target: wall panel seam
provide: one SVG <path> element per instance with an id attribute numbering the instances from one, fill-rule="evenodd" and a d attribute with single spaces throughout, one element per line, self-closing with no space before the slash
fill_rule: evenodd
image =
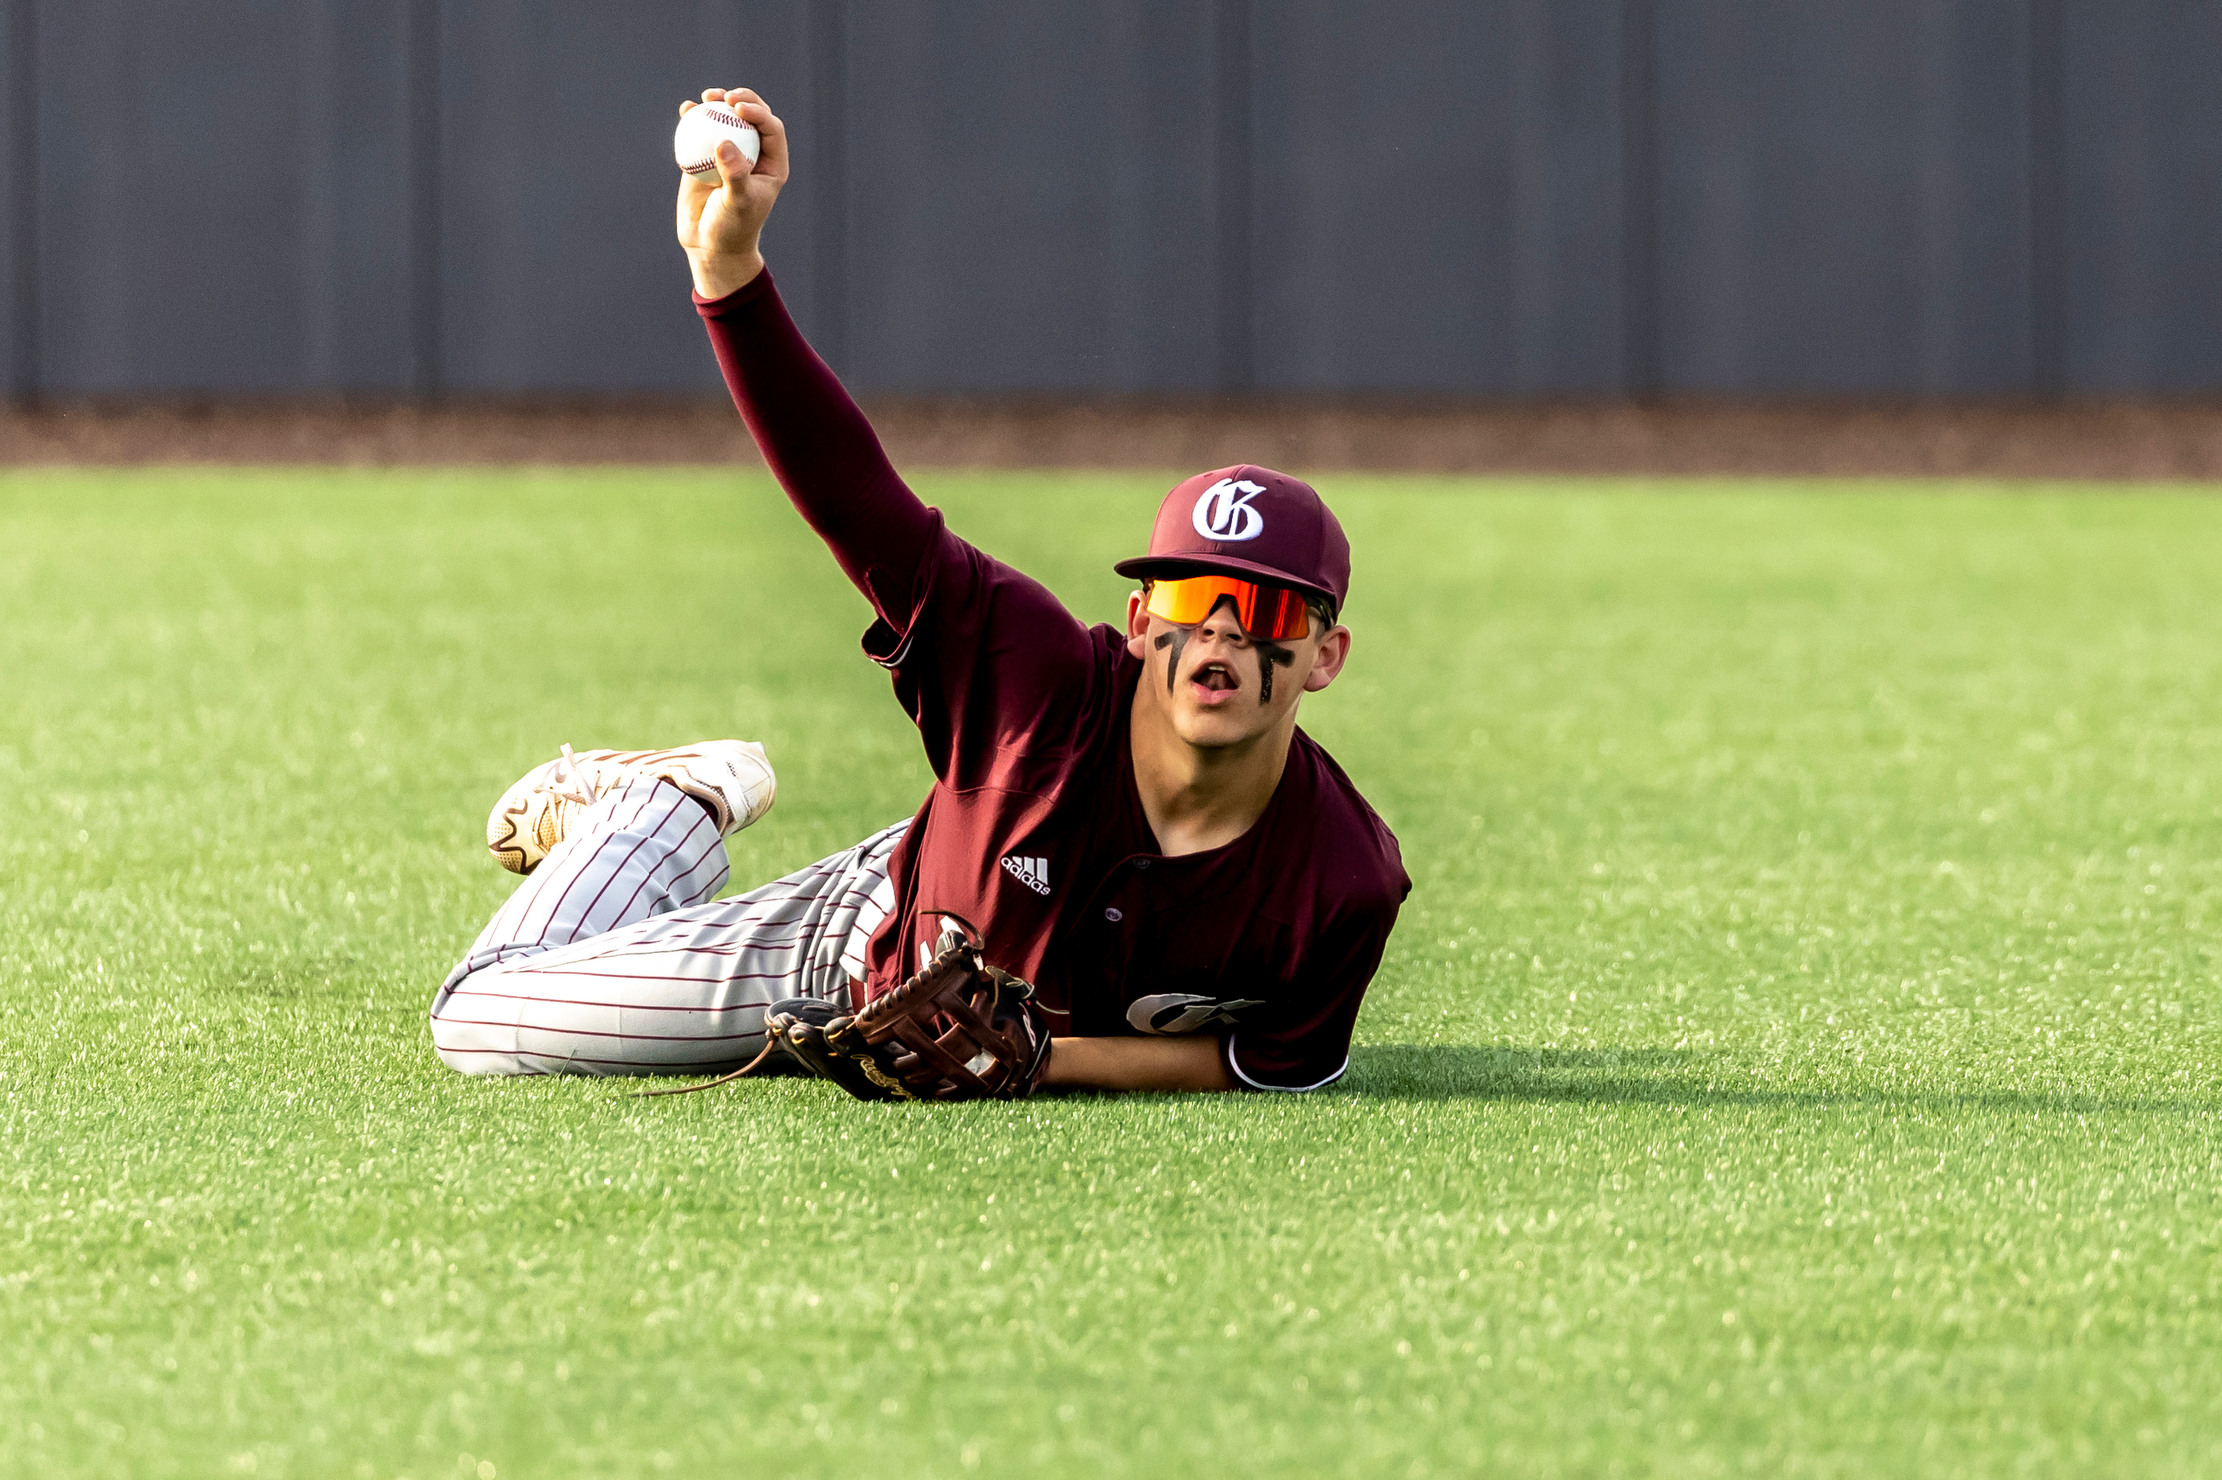
<path id="1" fill-rule="evenodd" d="M 26 404 L 36 402 L 41 392 L 39 272 L 42 222 L 38 138 L 38 0 L 9 0 L 9 25 L 7 146 L 9 151 L 10 198 L 8 202 L 9 266 L 8 296 L 9 362 L 5 367 L 8 395 Z"/>
<path id="2" fill-rule="evenodd" d="M 1623 0 L 1621 77 L 1622 273 L 1621 291 L 1624 339 L 1622 393 L 1635 398 L 1655 397 L 1661 389 L 1659 326 L 1660 322 L 1659 203 L 1655 17 L 1652 0 Z"/>
<path id="3" fill-rule="evenodd" d="M 848 350 L 849 272 L 847 171 L 849 135 L 846 77 L 851 58 L 845 0 L 811 0 L 805 45 L 811 92 L 812 241 L 813 338 L 824 360 L 838 369 L 845 365 Z"/>
<path id="4" fill-rule="evenodd" d="M 2064 20 L 2061 0 L 2030 0 L 2029 215 L 2031 390 L 2041 397 L 2058 397 L 2066 391 L 2066 173 Z"/>
<path id="5" fill-rule="evenodd" d="M 1255 385 L 1255 287 L 1251 256 L 1255 238 L 1251 228 L 1256 162 L 1253 146 L 1252 0 L 1218 0 L 1214 15 L 1215 70 L 1213 120 L 1219 221 L 1215 237 L 1219 390 L 1223 393 L 1244 393 Z"/>
<path id="6" fill-rule="evenodd" d="M 408 51 L 406 77 L 410 136 L 407 155 L 409 223 L 409 391 L 416 397 L 436 398 L 443 392 L 443 298 L 444 126 L 442 50 L 445 44 L 443 0 L 411 0 L 408 16 Z"/>

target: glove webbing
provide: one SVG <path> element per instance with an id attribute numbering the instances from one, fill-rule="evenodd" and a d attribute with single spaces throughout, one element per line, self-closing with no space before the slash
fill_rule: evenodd
<path id="1" fill-rule="evenodd" d="M 1030 1070 L 1023 1047 L 994 1024 L 991 1016 L 1008 990 L 1023 1000 L 1032 994 L 1031 986 L 987 965 L 975 940 L 961 937 L 944 945 L 933 961 L 893 991 L 869 1003 L 850 1020 L 827 1029 L 827 1044 L 840 1052 L 893 1048 L 900 1056 L 893 1063 L 907 1085 L 919 1077 L 919 1060 L 941 1089 L 932 1098 L 968 1099 L 997 1097 Z M 984 980 L 989 992 L 966 991 Z"/>

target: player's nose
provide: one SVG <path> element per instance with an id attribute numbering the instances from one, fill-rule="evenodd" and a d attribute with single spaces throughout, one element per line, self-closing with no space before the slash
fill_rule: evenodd
<path id="1" fill-rule="evenodd" d="M 1238 648 L 1247 644 L 1248 637 L 1232 610 L 1222 609 L 1213 613 L 1196 627 L 1193 642 L 1205 644 L 1221 643 Z"/>
<path id="2" fill-rule="evenodd" d="M 1234 599 L 1230 596 L 1222 596 L 1202 622 L 1197 625 L 1195 640 L 1221 640 L 1239 645 L 1247 639 L 1242 628 Z"/>

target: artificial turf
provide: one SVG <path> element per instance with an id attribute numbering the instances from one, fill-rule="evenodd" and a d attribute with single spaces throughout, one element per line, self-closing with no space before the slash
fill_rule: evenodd
<path id="1" fill-rule="evenodd" d="M 559 744 L 646 746 L 732 733 L 766 740 L 783 777 L 779 808 L 733 844 L 736 887 L 800 865 L 913 808 L 926 773 L 883 675 L 855 652 L 864 608 L 761 475 L 702 472 L 65 472 L 0 477 L 0 1474 L 508 1477 L 698 1473 L 937 1475 L 2206 1475 L 2222 1469 L 2222 1148 L 2216 933 L 2222 895 L 2222 504 L 2184 491 L 1323 481 L 1357 546 L 1352 669 L 1304 715 L 1400 835 L 1415 889 L 1361 1019 L 1351 1075 L 1317 1097 L 1065 1098 L 963 1108 L 865 1106 L 798 1080 L 641 1102 L 613 1082 L 462 1079 L 429 1052 L 429 993 L 509 885 L 478 841 L 489 801 Z M 1169 477 L 1033 474 L 921 478 L 961 532 L 1040 575 L 1094 619 L 1121 610 L 1117 577 Z"/>

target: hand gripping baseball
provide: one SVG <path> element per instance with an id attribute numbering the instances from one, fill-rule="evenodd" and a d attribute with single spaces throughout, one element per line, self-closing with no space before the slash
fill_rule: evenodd
<path id="1" fill-rule="evenodd" d="M 789 174 L 789 153 L 783 125 L 752 89 L 705 89 L 702 102 L 722 102 L 758 131 L 761 141 L 760 155 L 753 166 L 737 148 L 726 144 L 718 149 L 718 181 L 682 174 L 677 203 L 677 236 L 689 259 L 697 290 L 704 298 L 720 298 L 751 281 L 764 266 L 759 247 L 762 228 Z M 682 115 L 697 105 L 691 101 L 680 105 Z"/>

